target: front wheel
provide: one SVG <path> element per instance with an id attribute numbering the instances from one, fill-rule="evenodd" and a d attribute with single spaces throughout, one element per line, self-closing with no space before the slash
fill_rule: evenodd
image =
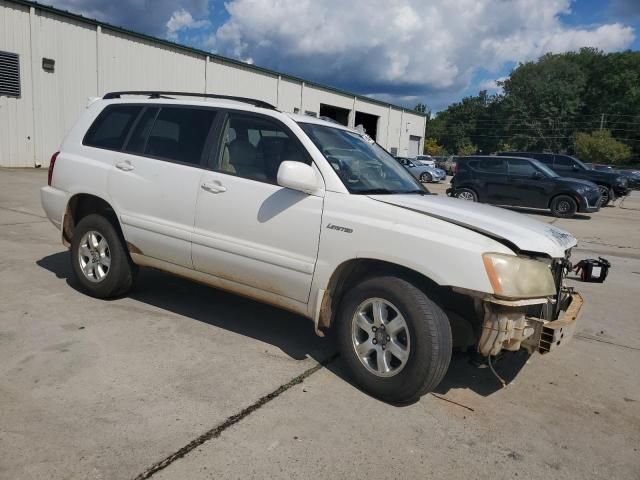
<path id="1" fill-rule="evenodd" d="M 429 183 L 433 181 L 432 175 L 427 172 L 425 172 L 420 175 L 420 181 L 423 183 Z"/>
<path id="2" fill-rule="evenodd" d="M 105 217 L 95 214 L 91 214 L 81 219 L 76 227 L 71 243 L 71 262 L 76 278 L 84 291 L 90 295 L 99 298 L 107 298 L 122 295 L 132 288 L 137 270 L 131 261 L 120 237 L 113 224 Z"/>
<path id="3" fill-rule="evenodd" d="M 397 277 L 375 277 L 363 281 L 347 293 L 341 304 L 337 319 L 337 330 L 339 347 L 348 371 L 356 383 L 368 393 L 385 401 L 404 403 L 414 401 L 437 386 L 445 375 L 451 359 L 452 342 L 450 324 L 444 312 L 419 289 L 411 283 Z"/>
<path id="4" fill-rule="evenodd" d="M 604 185 L 598 185 L 598 187 L 601 197 L 600 203 L 600 207 L 604 207 L 608 205 L 611 201 L 613 197 L 612 192 L 612 191 L 608 186 Z"/>
<path id="5" fill-rule="evenodd" d="M 574 216 L 577 211 L 578 207 L 576 201 L 571 197 L 567 195 L 559 195 L 552 200 L 551 206 L 551 210 L 553 215 L 560 218 L 569 218 Z"/>

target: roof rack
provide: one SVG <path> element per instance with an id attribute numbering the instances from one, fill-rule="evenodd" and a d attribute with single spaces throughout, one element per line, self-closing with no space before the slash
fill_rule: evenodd
<path id="1" fill-rule="evenodd" d="M 107 93 L 101 98 L 106 99 L 117 99 L 122 97 L 122 95 L 136 95 L 147 96 L 152 99 L 169 98 L 168 96 L 184 96 L 208 98 L 231 100 L 249 104 L 258 107 L 273 110 L 277 110 L 276 107 L 264 101 L 245 97 L 232 96 L 203 93 L 178 92 L 164 91 L 117 91 Z"/>

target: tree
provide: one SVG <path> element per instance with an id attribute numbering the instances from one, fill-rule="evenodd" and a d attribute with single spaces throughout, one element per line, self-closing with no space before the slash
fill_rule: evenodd
<path id="1" fill-rule="evenodd" d="M 457 154 L 461 156 L 471 155 L 475 154 L 478 150 L 478 148 L 475 144 L 474 146 L 469 139 L 464 139 L 461 145 L 457 150 Z"/>
<path id="2" fill-rule="evenodd" d="M 431 137 L 426 138 L 424 145 L 424 153 L 430 155 L 436 155 L 436 156 L 444 154 L 444 148 L 439 144 L 435 138 Z"/>
<path id="3" fill-rule="evenodd" d="M 609 163 L 618 164 L 623 163 L 629 159 L 631 155 L 631 148 L 623 143 L 613 138 L 610 131 L 605 130 L 595 131 L 592 134 L 580 132 L 575 135 L 575 148 L 577 156 L 584 161 L 595 163 Z"/>
<path id="4" fill-rule="evenodd" d="M 424 113 L 425 114 L 430 113 L 426 105 L 422 103 L 418 103 L 414 108 L 415 111 L 420 113 Z"/>

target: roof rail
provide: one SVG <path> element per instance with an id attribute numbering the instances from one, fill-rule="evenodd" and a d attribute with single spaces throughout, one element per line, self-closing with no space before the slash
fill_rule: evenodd
<path id="1" fill-rule="evenodd" d="M 106 93 L 102 98 L 106 100 L 121 98 L 122 95 L 136 95 L 147 96 L 154 99 L 163 98 L 172 98 L 166 96 L 183 96 L 209 98 L 231 100 L 250 104 L 254 106 L 273 110 L 277 110 L 276 107 L 264 101 L 245 97 L 231 96 L 214 94 L 200 93 L 180 92 L 164 91 L 118 91 Z"/>

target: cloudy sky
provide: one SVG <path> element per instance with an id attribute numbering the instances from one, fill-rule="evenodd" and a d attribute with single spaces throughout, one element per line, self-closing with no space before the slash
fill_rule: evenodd
<path id="1" fill-rule="evenodd" d="M 495 91 L 497 79 L 504 78 L 517 63 L 535 59 L 546 52 L 565 52 L 585 46 L 597 47 L 608 52 L 640 48 L 640 0 L 279 0 L 40 0 L 54 6 L 113 24 L 344 89 L 411 107 L 418 102 L 426 103 L 432 110 L 439 110 L 466 95 L 477 93 L 480 88 Z"/>

